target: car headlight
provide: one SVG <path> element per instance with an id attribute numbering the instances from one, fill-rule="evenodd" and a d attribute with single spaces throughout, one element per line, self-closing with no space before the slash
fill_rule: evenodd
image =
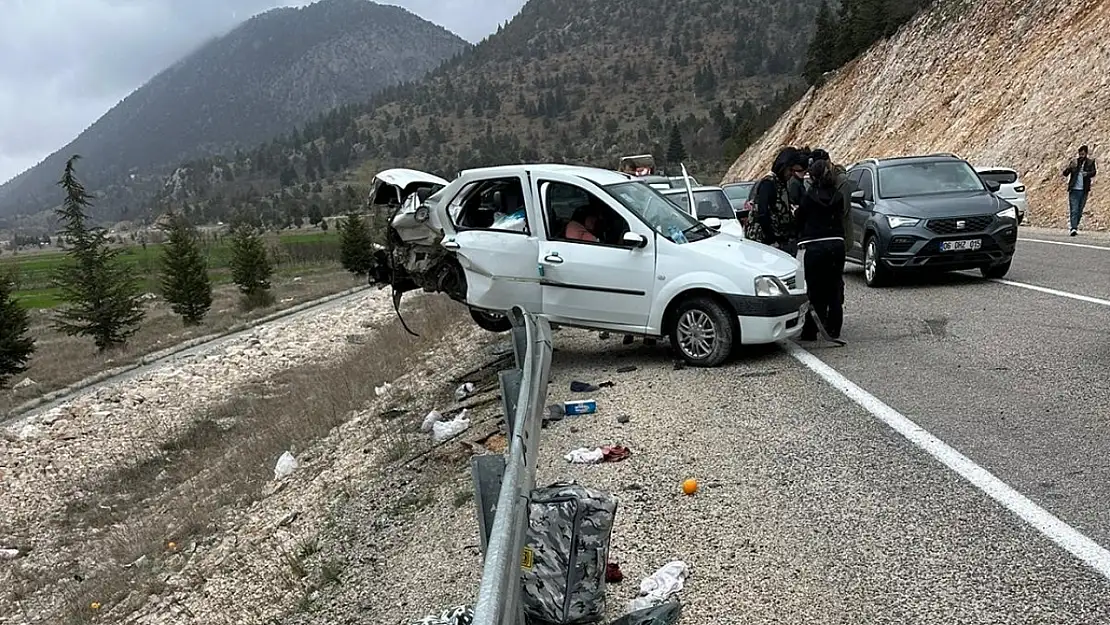
<path id="1" fill-rule="evenodd" d="M 1014 191 L 1018 193 L 1022 193 L 1025 192 L 1026 188 L 1025 186 L 1021 185 L 1014 187 Z"/>
<path id="2" fill-rule="evenodd" d="M 1000 218 L 1006 219 L 1017 220 L 1017 208 L 1011 205 L 1006 208 L 996 213 L 996 216 Z"/>
<path id="3" fill-rule="evenodd" d="M 756 277 L 754 281 L 755 294 L 762 297 L 781 296 L 788 295 L 788 288 L 775 276 L 768 275 Z"/>
<path id="4" fill-rule="evenodd" d="M 898 216 L 887 215 L 886 217 L 889 227 L 894 228 L 910 226 L 914 226 L 920 222 L 921 219 Z"/>

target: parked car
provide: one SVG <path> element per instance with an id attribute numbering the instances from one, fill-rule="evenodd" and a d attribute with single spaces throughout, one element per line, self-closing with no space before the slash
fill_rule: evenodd
<path id="1" fill-rule="evenodd" d="M 758 181 L 744 181 L 742 182 L 725 184 L 721 186 L 733 207 L 737 217 L 742 224 L 746 222 L 752 208 L 752 204 L 749 200 Z"/>
<path id="2" fill-rule="evenodd" d="M 655 160 L 653 154 L 642 154 L 638 155 L 624 156 L 620 158 L 619 169 L 621 172 L 636 176 L 652 176 L 657 174 Z"/>
<path id="3" fill-rule="evenodd" d="M 1026 186 L 1020 179 L 1018 172 L 1012 168 L 1002 167 L 990 167 L 976 166 L 976 172 L 985 180 L 997 182 L 1001 187 L 995 194 L 1016 207 L 1017 211 L 1019 224 L 1023 223 L 1027 208 Z"/>
<path id="4" fill-rule="evenodd" d="M 725 360 L 736 345 L 769 343 L 797 336 L 808 304 L 804 282 L 798 279 L 799 263 L 789 255 L 768 246 L 723 235 L 705 226 L 647 185 L 621 172 L 569 165 L 534 164 L 468 170 L 416 207 L 410 202 L 392 219 L 388 249 L 377 251 L 371 281 L 394 286 L 394 297 L 415 288 L 444 293 L 468 306 L 477 324 L 490 331 L 509 330 L 505 312 L 515 305 L 546 316 L 555 324 L 653 337 L 669 336 L 676 352 L 691 366 L 716 366 Z M 569 240 L 563 235 L 576 210 L 588 206 L 601 213 L 596 242 Z"/>
<path id="5" fill-rule="evenodd" d="M 372 208 L 390 207 L 397 209 L 412 195 L 419 191 L 423 193 L 425 197 L 446 186 L 448 182 L 444 179 L 432 174 L 410 169 L 396 168 L 382 171 L 375 176 L 368 199 L 368 205 Z"/>
<path id="6" fill-rule="evenodd" d="M 950 154 L 929 155 L 866 160 L 849 167 L 848 178 L 852 185 L 852 249 L 847 258 L 863 264 L 866 285 L 874 287 L 889 283 L 898 273 L 912 271 L 948 271 L 978 269 L 988 278 L 1000 278 L 1008 273 L 1016 247 L 1017 233 L 1017 209 L 997 195 L 999 183 L 981 178 L 967 161 Z"/>
<path id="7" fill-rule="evenodd" d="M 691 189 L 696 207 L 696 218 L 710 228 L 744 239 L 744 230 L 723 189 L 719 187 L 703 186 L 695 186 Z M 685 188 L 677 188 L 663 191 L 663 195 L 672 201 L 684 211 L 691 215 L 689 197 Z"/>

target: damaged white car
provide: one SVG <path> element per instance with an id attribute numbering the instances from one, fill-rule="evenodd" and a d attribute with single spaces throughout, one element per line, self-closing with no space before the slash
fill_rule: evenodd
<path id="1" fill-rule="evenodd" d="M 653 337 L 669 336 L 676 352 L 692 366 L 716 366 L 729 357 L 735 345 L 769 343 L 798 335 L 808 306 L 804 284 L 796 284 L 800 263 L 778 249 L 718 233 L 685 213 L 649 186 L 622 172 L 577 166 L 544 164 L 504 166 L 463 171 L 456 179 L 420 202 L 414 194 L 393 216 L 386 249 L 378 251 L 371 281 L 393 287 L 395 299 L 415 288 L 444 293 L 468 306 L 475 321 L 486 330 L 505 331 L 511 328 L 504 312 L 515 306 L 546 316 L 554 324 Z"/>

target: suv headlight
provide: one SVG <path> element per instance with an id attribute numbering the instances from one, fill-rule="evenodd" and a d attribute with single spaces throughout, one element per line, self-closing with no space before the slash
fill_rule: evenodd
<path id="1" fill-rule="evenodd" d="M 921 219 L 898 216 L 887 215 L 886 217 L 889 227 L 892 228 L 905 227 L 917 225 Z"/>
<path id="2" fill-rule="evenodd" d="M 768 275 L 756 277 L 754 281 L 755 295 L 762 297 L 781 296 L 788 295 L 788 290 L 778 277 Z"/>
<path id="3" fill-rule="evenodd" d="M 996 213 L 996 216 L 1000 218 L 1006 219 L 1017 220 L 1017 209 L 1012 204 L 1006 208 Z"/>

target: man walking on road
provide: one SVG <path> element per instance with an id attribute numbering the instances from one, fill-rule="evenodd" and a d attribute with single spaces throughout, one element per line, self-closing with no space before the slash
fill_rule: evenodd
<path id="1" fill-rule="evenodd" d="M 1084 208 L 1090 192 L 1092 180 L 1096 175 L 1097 171 L 1094 159 L 1088 158 L 1088 148 L 1085 144 L 1079 148 L 1077 158 L 1071 160 L 1069 164 L 1064 170 L 1062 175 L 1068 178 L 1070 225 L 1070 236 L 1076 236 Z"/>

